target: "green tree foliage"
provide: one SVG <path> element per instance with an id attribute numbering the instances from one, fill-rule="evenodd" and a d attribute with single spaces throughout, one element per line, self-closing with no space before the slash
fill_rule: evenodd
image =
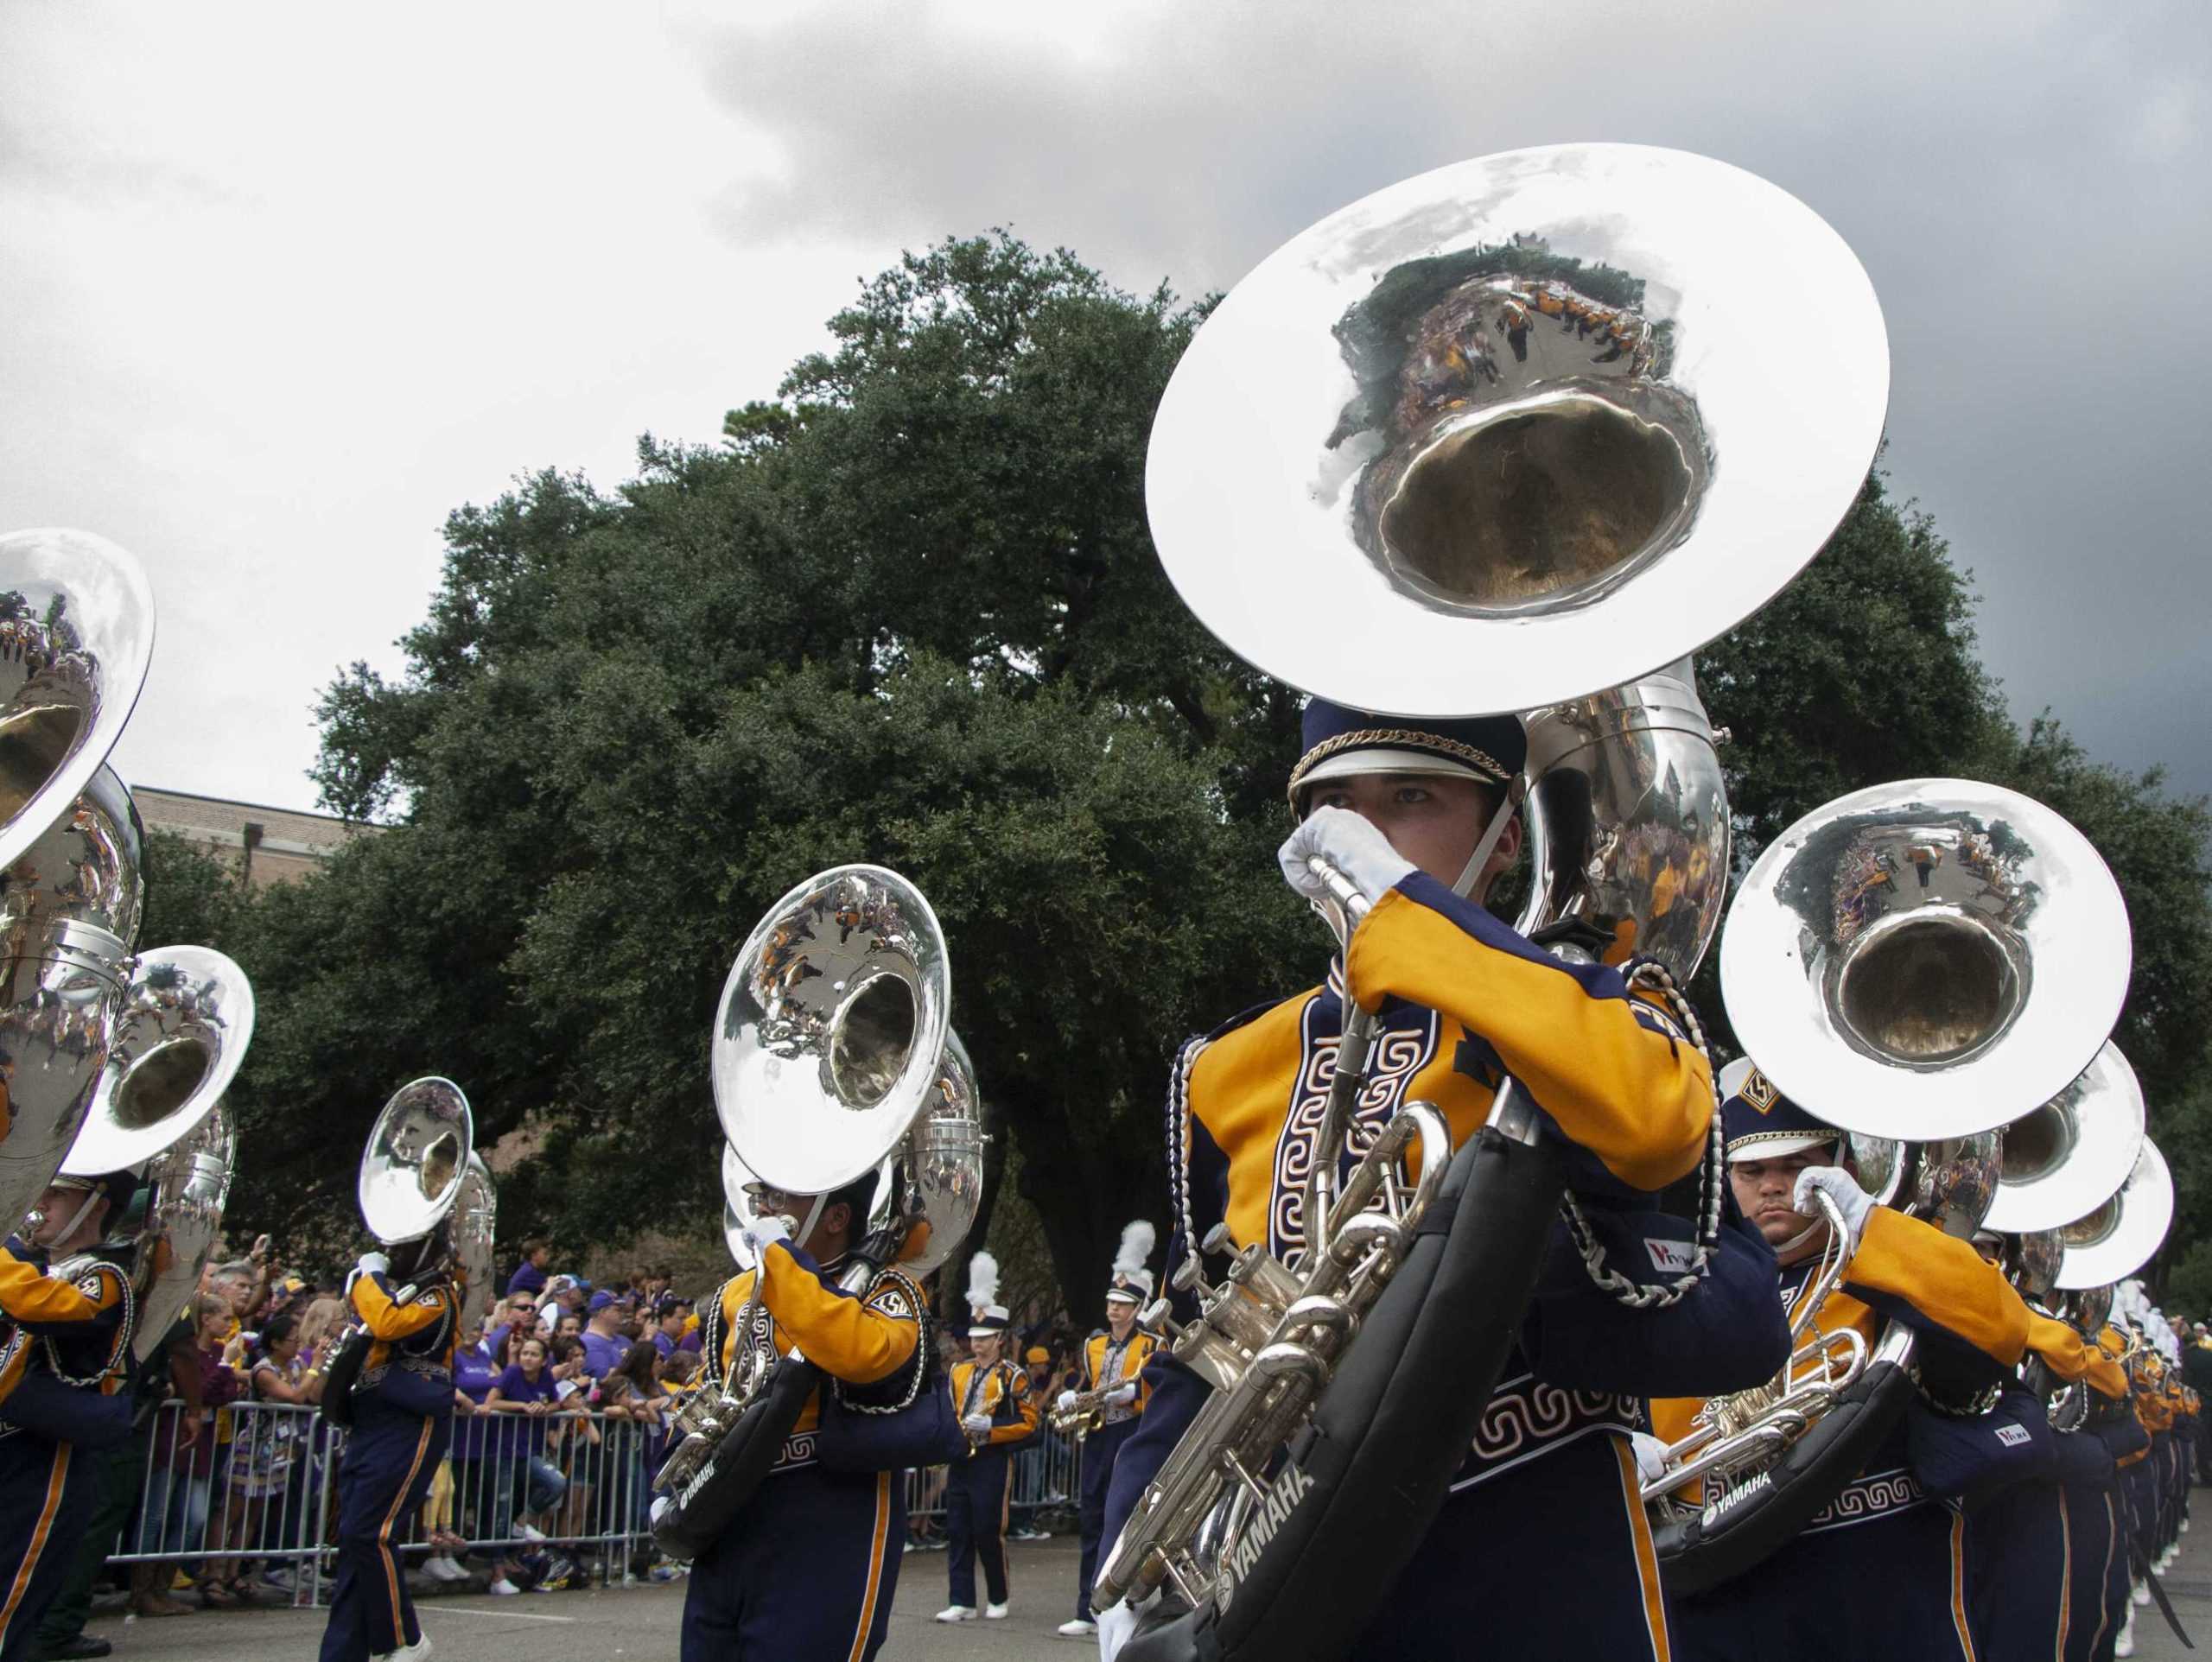
<path id="1" fill-rule="evenodd" d="M 236 868 L 174 832 L 157 828 L 146 833 L 141 858 L 146 898 L 137 940 L 145 946 L 188 945 L 215 946 L 239 938 L 245 928 L 249 894 Z"/>
<path id="2" fill-rule="evenodd" d="M 245 1082 L 244 1208 L 255 1226 L 346 1208 L 361 1132 L 391 1088 L 419 1072 L 446 1072 L 469 1089 L 485 1142 L 531 1120 L 537 1151 L 502 1183 L 506 1232 L 549 1231 L 570 1246 L 639 1230 L 711 1227 L 719 1137 L 706 1084 L 709 1019 L 734 951 L 769 904 L 800 877 L 843 860 L 893 865 L 929 894 L 951 942 L 956 1009 L 995 1121 L 993 1160 L 1032 1204 L 1080 1316 L 1128 1218 L 1166 1223 L 1160 1100 L 1181 1037 L 1319 978 L 1326 938 L 1274 874 L 1299 700 L 1227 657 L 1178 602 L 1148 544 L 1141 490 L 1150 414 L 1202 308 L 1117 290 L 1066 252 L 1041 254 L 1001 233 L 910 255 L 831 320 L 832 347 L 798 363 L 775 396 L 732 410 L 719 449 L 640 443 L 639 476 L 612 496 L 550 471 L 448 521 L 445 574 L 394 682 L 355 665 L 326 695 L 320 784 L 334 808 L 394 828 L 347 846 L 317 879 L 264 897 L 224 930 L 262 989 L 263 1023 Z M 2050 725 L 2016 733 L 1974 651 L 1971 590 L 1926 517 L 1891 504 L 1875 477 L 1827 550 L 1772 605 L 1700 657 L 1708 702 L 1736 736 L 1728 755 L 1744 857 L 1804 810 L 1847 789 L 1907 773 L 1979 773 L 2037 788 L 2087 827 L 2121 870 L 2146 956 L 2128 1029 L 2166 1089 L 2189 1076 L 2202 1042 L 2173 1021 L 2207 974 L 2203 809 L 2099 768 Z"/>

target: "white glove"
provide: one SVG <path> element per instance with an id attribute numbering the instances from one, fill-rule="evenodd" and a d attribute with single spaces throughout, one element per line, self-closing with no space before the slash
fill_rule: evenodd
<path id="1" fill-rule="evenodd" d="M 1816 1193 L 1824 1194 L 1834 1202 L 1843 1219 L 1846 1237 L 1841 1247 L 1847 1262 L 1854 1254 L 1876 1202 L 1846 1170 L 1838 1165 L 1805 1168 L 1799 1175 L 1793 1193 L 1792 1209 L 1810 1219 L 1824 1216 L 1812 1196 Z"/>
<path id="2" fill-rule="evenodd" d="M 788 1243 L 791 1234 L 790 1220 L 780 1215 L 770 1215 L 756 1218 L 744 1232 L 742 1236 L 758 1259 L 768 1246 L 779 1241 Z"/>
<path id="3" fill-rule="evenodd" d="M 1330 901 L 1328 887 L 1307 866 L 1309 857 L 1319 854 L 1342 872 L 1370 903 L 1376 901 L 1416 867 L 1396 852 L 1382 832 L 1357 813 L 1345 809 L 1323 806 L 1303 821 L 1279 850 L 1278 861 L 1291 888 L 1309 902 Z"/>
<path id="4" fill-rule="evenodd" d="M 1106 1609 L 1094 1611 L 1101 1662 L 1112 1662 L 1124 1645 L 1133 1637 L 1138 1621 L 1137 1612 L 1124 1599 Z"/>
<path id="5" fill-rule="evenodd" d="M 988 1436 L 992 1429 L 993 1423 L 989 1415 L 978 1412 L 965 1417 L 962 1422 L 963 1429 L 971 1434 L 978 1436 Z"/>
<path id="6" fill-rule="evenodd" d="M 1058 1410 L 1064 1411 L 1072 1407 L 1077 1400 L 1077 1393 L 1071 1390 L 1063 1390 L 1055 1399 L 1055 1405 Z"/>
<path id="7" fill-rule="evenodd" d="M 357 1261 L 357 1273 L 363 1276 L 388 1274 L 390 1266 L 388 1256 L 380 1251 L 371 1251 L 362 1254 Z"/>
<path id="8" fill-rule="evenodd" d="M 1666 1470 L 1664 1456 L 1667 1444 L 1659 1438 L 1643 1431 L 1631 1432 L 1631 1443 L 1641 1480 L 1647 1482 L 1662 1477 Z"/>
<path id="9" fill-rule="evenodd" d="M 1134 1401 L 1138 1392 L 1138 1387 L 1135 1382 L 1124 1382 L 1109 1393 L 1105 1400 L 1110 1405 L 1124 1405 Z"/>

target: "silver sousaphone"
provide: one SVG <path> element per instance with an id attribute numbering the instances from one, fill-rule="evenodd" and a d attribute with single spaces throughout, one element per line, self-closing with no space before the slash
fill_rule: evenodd
<path id="1" fill-rule="evenodd" d="M 725 982 L 710 1042 L 710 1077 L 726 1142 L 722 1158 L 725 1237 L 741 1269 L 754 1267 L 748 1233 L 770 1196 L 805 1215 L 779 1210 L 793 1240 L 804 1239 L 824 1196 L 873 1173 L 872 1200 L 853 1231 L 854 1256 L 839 1285 L 859 1294 L 889 1265 L 916 1278 L 941 1265 L 964 1239 L 980 1205 L 985 1136 L 974 1072 L 950 1022 L 950 969 L 943 933 L 924 896 L 895 872 L 855 864 L 816 874 L 782 896 L 749 934 Z M 734 1367 L 723 1370 L 719 1307 L 707 1312 L 709 1380 L 676 1420 L 683 1437 L 656 1478 L 655 1532 L 668 1551 L 689 1557 L 717 1535 L 766 1468 L 754 1455 L 779 1441 L 813 1385 L 748 1340 L 736 1345 Z M 739 1335 L 750 1335 L 757 1291 L 733 1323 Z"/>
<path id="2" fill-rule="evenodd" d="M 357 1178 L 357 1195 L 364 1224 L 383 1246 L 396 1248 L 442 1238 L 421 1254 L 425 1270 L 435 1269 L 448 1256 L 461 1290 L 461 1328 L 483 1318 L 493 1292 L 493 1249 L 496 1227 L 496 1188 L 488 1169 L 475 1151 L 473 1113 L 465 1094 L 450 1079 L 427 1075 L 400 1088 L 380 1112 L 364 1151 Z"/>
<path id="3" fill-rule="evenodd" d="M 1760 607 L 1813 557 L 1854 502 L 1878 445 L 1888 384 L 1887 339 L 1870 282 L 1847 247 L 1813 211 L 1765 181 L 1705 157 L 1636 145 L 1552 146 L 1478 158 L 1403 181 L 1339 210 L 1277 250 L 1217 306 L 1177 367 L 1153 428 L 1146 491 L 1153 536 L 1170 579 L 1201 623 L 1250 665 L 1307 692 L 1388 717 L 1519 713 L 1530 738 L 1525 787 L 1534 884 L 1523 932 L 1579 926 L 1555 951 L 1618 963 L 1641 954 L 1686 983 L 1718 923 L 1728 868 L 1726 792 L 1688 655 Z M 1296 1270 L 1249 1242 L 1219 1287 L 1191 1281 L 1205 1314 L 1175 1339 L 1217 1388 L 1104 1560 L 1093 1603 L 1141 1600 L 1171 1578 L 1192 1605 L 1238 1612 L 1218 1629 L 1225 1655 L 1330 1642 L 1363 1605 L 1313 1606 L 1339 1575 L 1292 1569 L 1251 1519 L 1274 1512 L 1254 1482 L 1306 1424 L 1414 1235 L 1431 1190 L 1409 1169 L 1450 1139 L 1430 1107 L 1411 1103 L 1339 1183 L 1336 1160 L 1364 1063 L 1364 1027 L 1347 1021 L 1305 1209 L 1313 1238 Z M 1386 1586 L 1401 1545 L 1314 1538 L 1293 1550 L 1308 1567 L 1344 1552 Z M 1505 1091 L 1495 1126 L 1517 1141 L 1533 1133 L 1525 1106 Z M 1351 887 L 1316 866 L 1349 913 Z"/>
<path id="4" fill-rule="evenodd" d="M 1973 781 L 1916 778 L 1850 793 L 1805 815 L 1773 841 L 1739 885 L 1721 945 L 1722 989 L 1738 1040 L 1779 1091 L 1839 1130 L 1861 1183 L 1877 1199 L 1967 1240 L 1984 1227 L 2000 1194 L 2005 1126 L 2069 1095 L 2104 1047 L 2126 991 L 2131 957 L 2127 918 L 2115 880 L 2084 836 L 2050 809 L 2018 793 Z M 1868 1437 L 1901 1406 L 1916 1348 L 1910 1330 L 1892 1321 L 1870 1348 L 1854 1330 L 1819 1334 L 1815 1317 L 1847 1266 L 1825 1260 L 1802 1299 L 1790 1364 L 1771 1385 L 1707 1404 L 1698 1429 L 1667 1450 L 1663 1474 L 1643 1485 L 1646 1500 L 1661 1504 L 1661 1551 L 1678 1584 L 1694 1591 L 1756 1564 L 1842 1481 L 1857 1441 L 1834 1438 L 1821 1468 L 1774 1476 L 1807 1430 L 1848 1403 L 1885 1402 L 1859 1418 Z M 2070 1097 L 2037 1125 L 2018 1171 L 2022 1183 L 2052 1181 L 2042 1145 L 2082 1122 L 2080 1101 Z M 1692 1477 L 1714 1481 L 1700 1514 L 1670 1511 L 1664 1498 Z M 2040 1280 L 2052 1267 L 2040 1260 L 2023 1272 Z M 2021 1246 L 2047 1259 L 2048 1241 Z"/>
<path id="5" fill-rule="evenodd" d="M 2147 1136 L 2142 1142 L 2133 1172 L 2114 1194 L 2082 1217 L 2069 1221 L 2058 1232 L 2063 1252 L 2054 1285 L 2069 1294 L 2109 1287 L 2139 1271 L 2159 1249 L 2171 1226 L 2175 1205 L 2175 1189 L 2167 1160 Z M 2092 1310 L 2077 1307 L 2076 1316 L 2085 1323 Z"/>

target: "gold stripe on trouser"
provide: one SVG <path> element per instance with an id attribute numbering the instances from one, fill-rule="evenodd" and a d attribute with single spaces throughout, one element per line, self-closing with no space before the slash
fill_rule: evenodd
<path id="1" fill-rule="evenodd" d="M 0 1644 L 3 1644 L 50 1537 L 54 1519 L 62 1495 L 73 1445 L 63 1443 L 56 1446 L 45 1497 L 30 1540 L 0 1613 Z"/>
<path id="2" fill-rule="evenodd" d="M 1639 1475 L 1630 1442 L 1620 1436 L 1608 1434 L 1606 1439 L 1613 1448 L 1621 1477 L 1624 1502 L 1632 1541 L 1645 1617 L 1655 1662 L 1670 1662 L 1671 1650 L 1660 1574 L 1647 1513 L 1641 1499 Z"/>
<path id="3" fill-rule="evenodd" d="M 1009 1456 L 1003 1475 L 996 1547 L 1001 1568 L 1001 1582 L 1009 1599 L 1011 1592 L 1010 1564 L 1006 1541 L 1006 1534 L 1010 1523 L 1011 1461 Z"/>
<path id="4" fill-rule="evenodd" d="M 882 1572 L 889 1546 L 891 1472 L 878 1473 L 875 1519 L 871 1538 L 871 1555 L 865 1594 L 847 1662 L 861 1662 L 877 1608 Z"/>
<path id="5" fill-rule="evenodd" d="M 2070 1519 L 2065 1492 L 2063 1486 L 2057 1488 L 2063 1550 L 2059 1618 L 2054 1655 L 2055 1662 L 2063 1662 L 2070 1624 Z"/>
<path id="6" fill-rule="evenodd" d="M 426 1417 L 418 1441 L 418 1445 L 409 1469 L 378 1530 L 377 1538 L 378 1550 L 384 1566 L 388 1599 L 392 1611 L 392 1629 L 401 1646 L 410 1642 L 404 1630 L 404 1621 L 396 1558 L 389 1546 L 389 1534 L 425 1456 L 434 1422 Z"/>
<path id="7" fill-rule="evenodd" d="M 1954 1511 L 1950 1543 L 1951 1608 L 1961 1653 L 1967 1662 L 1974 1662 L 1975 1655 L 1967 1616 L 1965 1589 L 1965 1563 L 1963 1547 L 1965 1520 L 1963 1512 Z"/>

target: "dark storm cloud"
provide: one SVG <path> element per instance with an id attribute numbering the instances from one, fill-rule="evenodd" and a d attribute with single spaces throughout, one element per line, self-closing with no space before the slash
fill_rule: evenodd
<path id="1" fill-rule="evenodd" d="M 2087 6 L 1786 8 L 1562 5 L 1535 13 L 1453 5 L 1188 8 L 1131 22 L 1096 54 L 960 32 L 938 16 L 889 32 L 874 14 L 818 13 L 778 30 L 712 36 L 702 59 L 714 95 L 778 142 L 786 167 L 776 183 L 730 188 L 714 209 L 731 238 L 753 244 L 834 233 L 913 244 L 1004 223 L 1038 244 L 1067 244 L 1131 289 L 1166 278 L 1185 294 L 1230 283 L 1280 241 L 1344 202 L 1406 174 L 1490 149 L 1597 136 L 1677 145 L 1726 158 L 1776 180 L 1827 217 L 1866 262 L 1887 312 L 1894 363 L 1889 464 L 1898 492 L 1920 498 L 1978 579 L 1984 654 L 2022 715 L 2050 705 L 2101 757 L 2132 768 L 2164 761 L 2178 787 L 2212 790 L 2212 748 L 2199 714 L 2212 701 L 2212 657 L 2199 644 L 2212 608 L 2212 564 L 2201 556 L 2212 339 L 2200 294 L 2212 247 L 2211 27 L 2200 3 L 2112 9 Z"/>

